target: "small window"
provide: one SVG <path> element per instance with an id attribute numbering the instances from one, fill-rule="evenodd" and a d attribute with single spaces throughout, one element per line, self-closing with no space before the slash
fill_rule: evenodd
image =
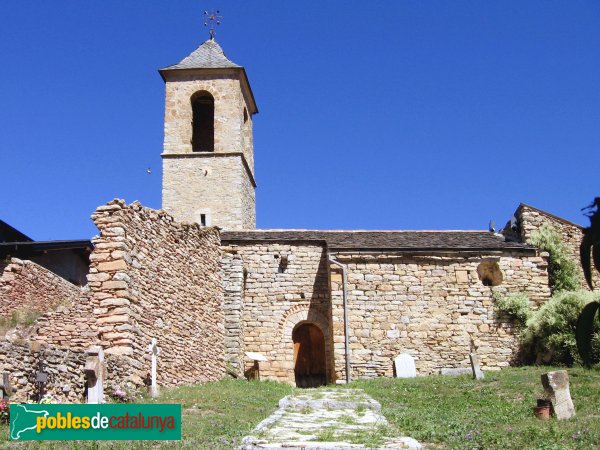
<path id="1" fill-rule="evenodd" d="M 204 227 L 207 225 L 206 218 L 206 214 L 200 214 L 200 224 L 203 228 Z"/>
<path id="2" fill-rule="evenodd" d="M 244 124 L 245 123 L 248 121 L 248 115 L 247 110 L 244 106 L 243 113 Z"/>
<path id="3" fill-rule="evenodd" d="M 214 98 L 207 92 L 203 91 L 197 93 L 192 96 L 191 101 L 193 113 L 192 128 L 192 150 L 195 152 L 214 152 Z"/>

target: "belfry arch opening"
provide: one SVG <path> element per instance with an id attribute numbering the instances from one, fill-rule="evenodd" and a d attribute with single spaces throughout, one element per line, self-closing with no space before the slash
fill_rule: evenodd
<path id="1" fill-rule="evenodd" d="M 212 95 L 205 91 L 201 91 L 194 94 L 191 99 L 191 104 L 193 113 L 192 124 L 192 150 L 195 152 L 214 152 L 214 99 Z"/>
<path id="2" fill-rule="evenodd" d="M 325 341 L 324 335 L 320 328 L 313 323 L 303 322 L 296 326 L 292 333 L 292 338 L 294 346 L 294 371 L 296 386 L 303 388 L 317 387 L 327 384 L 326 370 Z"/>

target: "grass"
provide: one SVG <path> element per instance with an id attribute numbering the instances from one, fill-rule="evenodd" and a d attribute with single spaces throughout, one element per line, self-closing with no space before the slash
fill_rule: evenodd
<path id="1" fill-rule="evenodd" d="M 340 422 L 348 425 L 352 425 L 356 424 L 356 420 L 353 416 L 346 414 L 345 414 L 339 418 L 339 420 Z"/>
<path id="2" fill-rule="evenodd" d="M 324 442 L 329 442 L 336 441 L 336 433 L 334 428 L 325 427 L 318 431 L 317 435 L 316 433 L 315 441 Z"/>
<path id="3" fill-rule="evenodd" d="M 294 391 L 291 386 L 272 382 L 229 380 L 217 382 L 162 390 L 159 399 L 144 399 L 143 403 L 181 403 L 183 412 L 182 421 L 182 440 L 177 442 L 169 441 L 104 441 L 96 442 L 78 441 L 8 442 L 8 426 L 0 426 L 0 442 L 4 441 L 2 448 L 27 449 L 121 449 L 134 450 L 138 449 L 177 448 L 204 449 L 232 449 L 239 445 L 243 437 L 249 434 L 258 423 L 278 408 L 278 400 Z"/>
<path id="4" fill-rule="evenodd" d="M 13 310 L 9 318 L 5 317 L 0 317 L 0 335 L 1 337 L 5 336 L 8 331 L 13 328 L 19 325 L 27 327 L 31 326 L 44 312 L 32 309 L 24 309 L 22 310 Z"/>
<path id="5" fill-rule="evenodd" d="M 356 444 L 361 444 L 369 448 L 378 448 L 385 445 L 386 439 L 391 436 L 390 434 L 391 428 L 382 425 L 377 427 L 374 429 L 369 431 L 353 432 L 347 432 L 336 435 L 336 440 Z"/>
<path id="6" fill-rule="evenodd" d="M 478 382 L 467 376 L 435 376 L 410 379 L 388 379 L 384 378 L 356 381 L 349 387 L 362 388 L 382 404 L 382 412 L 399 434 L 409 436 L 437 448 L 532 449 L 587 449 L 600 447 L 600 370 L 569 369 L 572 396 L 577 412 L 575 417 L 566 421 L 540 421 L 533 416 L 532 408 L 536 405 L 536 400 L 543 391 L 540 380 L 540 374 L 554 369 L 546 367 L 507 368 L 499 372 L 487 372 L 485 380 Z"/>
<path id="7" fill-rule="evenodd" d="M 382 427 L 367 436 L 349 434 L 337 437 L 353 442 L 366 442 L 377 446 L 387 437 L 402 435 L 413 437 L 431 448 L 470 449 L 579 449 L 600 448 L 600 370 L 568 369 L 577 416 L 567 421 L 540 421 L 533 416 L 532 409 L 542 391 L 540 374 L 553 369 L 546 367 L 508 368 L 500 372 L 487 372 L 485 380 L 478 382 L 467 376 L 435 376 L 410 379 L 394 379 L 384 378 L 354 381 L 349 387 L 361 388 L 381 403 L 383 413 L 390 423 L 390 428 Z M 0 426 L 0 440 L 4 441 L 3 448 L 26 449 L 120 449 L 178 448 L 231 449 L 239 445 L 242 437 L 248 435 L 255 426 L 277 408 L 278 400 L 295 391 L 291 386 L 270 382 L 227 380 L 214 383 L 163 390 L 159 399 L 147 400 L 162 403 L 181 403 L 183 408 L 183 439 L 179 442 L 136 441 L 130 442 L 107 441 L 101 442 L 8 442 L 8 427 Z M 318 435 L 319 440 L 327 440 L 335 430 L 323 428 Z"/>

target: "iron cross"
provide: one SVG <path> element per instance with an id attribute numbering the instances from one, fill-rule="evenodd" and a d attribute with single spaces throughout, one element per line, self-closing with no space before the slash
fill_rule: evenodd
<path id="1" fill-rule="evenodd" d="M 220 20 L 222 17 L 219 10 L 214 11 L 204 11 L 203 15 L 204 17 L 204 26 L 210 26 L 209 32 L 210 34 L 210 39 L 214 39 L 216 34 L 215 27 L 221 24 Z"/>

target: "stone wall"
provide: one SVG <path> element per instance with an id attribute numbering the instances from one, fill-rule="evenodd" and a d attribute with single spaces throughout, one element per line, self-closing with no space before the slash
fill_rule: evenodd
<path id="1" fill-rule="evenodd" d="M 294 383 L 294 347 L 292 339 L 292 333 L 295 326 L 304 322 L 314 322 L 321 330 L 325 337 L 325 348 L 328 379 L 333 381 L 333 341 L 330 328 L 331 318 L 328 276 L 327 251 L 323 246 L 304 243 L 258 243 L 228 243 L 223 247 L 226 253 L 237 255 L 242 260 L 245 277 L 245 285 L 243 291 L 238 294 L 239 269 L 235 272 L 237 277 L 230 281 L 225 280 L 227 294 L 224 309 L 233 311 L 241 301 L 239 295 L 243 295 L 242 322 L 239 330 L 229 329 L 233 336 L 236 332 L 243 336 L 243 348 L 239 353 L 246 351 L 259 352 L 265 355 L 269 361 L 260 363 L 260 379 L 270 379 Z M 253 362 L 245 358 L 245 368 L 249 369 Z"/>
<path id="2" fill-rule="evenodd" d="M 199 71 L 189 72 L 166 73 L 163 169 L 163 209 L 180 221 L 200 223 L 200 214 L 210 215 L 210 224 L 231 230 L 255 229 L 255 191 L 251 107 L 250 94 L 241 72 L 237 70 L 223 70 L 213 69 L 209 74 Z M 214 152 L 192 152 L 192 129 L 193 113 L 190 98 L 199 91 L 209 92 L 214 98 Z"/>
<path id="3" fill-rule="evenodd" d="M 589 289 L 585 280 L 581 269 L 579 248 L 583 235 L 581 226 L 528 205 L 521 204 L 515 213 L 517 220 L 517 236 L 523 242 L 529 243 L 531 239 L 531 235 L 543 225 L 548 224 L 558 232 L 568 249 L 572 259 L 576 264 L 579 271 L 582 288 Z M 600 288 L 600 275 L 595 271 L 593 271 L 593 281 L 595 288 Z M 505 225 L 505 233 L 511 233 L 510 224 Z"/>
<path id="4" fill-rule="evenodd" d="M 549 298 L 547 261 L 533 250 L 520 252 L 422 255 L 361 253 L 335 255 L 339 261 L 348 266 L 349 333 L 352 377 L 393 376 L 393 358 L 404 351 L 415 357 L 419 375 L 439 373 L 442 368 L 469 367 L 468 356 L 472 347 L 478 354 L 485 370 L 497 370 L 518 360 L 518 343 L 511 319 L 495 315 L 492 289 L 500 294 L 526 292 L 534 309 Z M 327 247 L 317 244 L 238 241 L 224 243 L 225 308 L 231 320 L 226 320 L 231 355 L 236 356 L 246 351 L 261 352 L 269 361 L 260 363 L 261 377 L 294 383 L 294 356 L 292 334 L 294 327 L 305 322 L 315 323 L 326 336 L 327 377 L 330 382 L 345 378 L 344 333 L 341 272 L 327 261 Z M 497 267 L 502 280 L 492 288 L 477 270 L 490 265 Z M 242 290 L 239 282 L 241 273 L 246 277 Z M 245 359 L 245 369 L 250 368 L 252 362 Z M 243 336 L 243 341 L 235 340 L 235 336 Z"/>
<path id="5" fill-rule="evenodd" d="M 468 357 L 471 345 L 475 348 L 484 369 L 492 370 L 507 366 L 516 359 L 518 347 L 513 327 L 509 321 L 495 316 L 492 295 L 492 288 L 501 293 L 526 292 L 532 301 L 533 307 L 550 297 L 547 282 L 547 262 L 544 258 L 519 254 L 458 256 L 446 255 L 428 256 L 380 254 L 340 254 L 336 258 L 348 267 L 348 291 L 351 363 L 352 377 L 393 376 L 393 358 L 404 351 L 415 357 L 418 374 L 434 374 L 447 367 L 469 367 Z M 331 277 L 333 333 L 335 337 L 335 361 L 337 378 L 345 378 L 344 361 L 342 280 L 340 271 L 332 267 Z M 503 282 L 494 288 L 484 285 L 479 277 L 477 269 L 481 262 L 496 262 L 503 275 Z"/>
<path id="6" fill-rule="evenodd" d="M 99 344 L 98 331 L 95 314 L 97 304 L 86 288 L 82 295 L 69 305 L 61 305 L 56 310 L 50 311 L 38 318 L 35 323 L 36 331 L 33 339 L 40 344 L 79 351 L 86 351 L 90 346 Z"/>
<path id="7" fill-rule="evenodd" d="M 243 319 L 244 305 L 243 294 L 244 290 L 245 278 L 242 258 L 236 253 L 232 253 L 224 252 L 221 261 L 224 296 L 223 307 L 225 334 L 224 340 L 225 350 L 225 360 L 228 365 L 228 369 L 238 376 L 242 376 L 244 372 L 244 347 L 243 343 L 244 329 L 244 323 Z"/>
<path id="8" fill-rule="evenodd" d="M 45 386 L 44 392 L 62 402 L 85 403 L 86 385 L 83 369 L 85 365 L 86 356 L 84 352 L 40 346 L 33 344 L 0 341 L 0 374 L 8 372 L 10 376 L 10 381 L 13 391 L 10 396 L 10 401 L 15 403 L 37 401 L 37 395 L 36 374 L 39 368 L 39 362 L 43 361 L 43 369 L 48 375 L 48 382 Z M 105 395 L 109 393 L 117 385 L 124 389 L 128 384 L 120 384 L 119 380 L 125 380 L 127 372 L 127 364 L 120 358 L 112 356 L 105 359 L 107 371 L 107 379 L 105 385 Z"/>
<path id="9" fill-rule="evenodd" d="M 246 159 L 252 172 L 254 167 L 252 147 L 247 142 L 251 136 L 250 128 L 252 123 L 250 119 L 244 123 L 244 108 L 250 111 L 249 99 L 244 94 L 241 72 L 237 71 L 212 69 L 209 74 L 191 71 L 166 74 L 164 129 L 164 154 L 171 154 L 192 153 L 192 131 L 193 113 L 191 103 L 191 99 L 194 94 L 201 91 L 209 92 L 214 99 L 214 146 L 215 152 L 242 152 Z"/>
<path id="10" fill-rule="evenodd" d="M 179 221 L 196 223 L 200 223 L 200 215 L 205 214 L 208 225 L 216 225 L 228 230 L 255 229 L 255 190 L 240 154 L 191 153 L 186 155 L 163 155 L 163 209 Z"/>
<path id="11" fill-rule="evenodd" d="M 23 313 L 28 311 L 45 312 L 55 308 L 60 305 L 69 305 L 79 300 L 82 295 L 82 289 L 39 265 L 30 261 L 11 258 L 8 263 L 0 264 L 0 317 L 10 318 L 13 312 Z"/>
<path id="12" fill-rule="evenodd" d="M 89 287 L 101 345 L 107 354 L 122 355 L 129 361 L 134 379 L 139 385 L 150 370 L 150 355 L 147 348 L 152 338 L 157 338 L 161 351 L 158 361 L 158 383 L 164 386 L 216 380 L 224 376 L 224 328 L 223 323 L 219 236 L 217 229 L 179 223 L 166 213 L 143 207 L 137 202 L 127 206 L 120 200 L 114 200 L 97 209 L 92 217 L 101 234 L 93 240 L 95 249 L 90 258 Z"/>

